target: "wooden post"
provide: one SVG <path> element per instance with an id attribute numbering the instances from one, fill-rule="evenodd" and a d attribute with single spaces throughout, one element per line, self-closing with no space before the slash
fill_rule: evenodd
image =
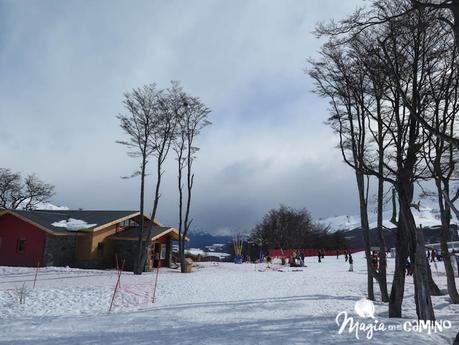
<path id="1" fill-rule="evenodd" d="M 37 277 L 39 267 L 40 263 L 40 261 L 38 261 L 37 264 L 35 274 L 33 286 L 33 290 L 35 288 Z"/>

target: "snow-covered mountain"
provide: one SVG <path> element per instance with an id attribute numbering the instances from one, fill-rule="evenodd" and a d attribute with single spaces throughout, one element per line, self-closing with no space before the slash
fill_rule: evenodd
<path id="1" fill-rule="evenodd" d="M 48 202 L 44 202 L 46 203 L 41 203 L 36 206 L 36 209 L 39 210 L 57 210 L 55 211 L 64 210 L 69 210 L 69 207 L 63 206 L 57 206 Z"/>
<path id="2" fill-rule="evenodd" d="M 41 202 L 43 203 L 39 203 L 33 208 L 36 210 L 49 210 L 58 211 L 69 210 L 69 207 L 63 206 L 58 206 L 48 202 Z M 26 200 L 20 205 L 19 205 L 18 209 L 23 209 L 26 207 L 28 200 Z"/>
<path id="3" fill-rule="evenodd" d="M 341 216 L 336 216 L 323 219 L 319 219 L 319 223 L 325 226 L 329 226 L 331 231 L 336 231 L 340 230 L 349 231 L 360 227 L 360 215 L 355 215 L 349 216 L 343 215 Z M 421 225 L 424 227 L 430 227 L 440 225 L 439 211 L 432 206 L 433 205 L 420 205 L 419 211 L 413 208 L 413 213 L 417 226 Z M 390 222 L 392 211 L 388 210 L 383 213 L 383 225 L 387 228 L 395 228 L 395 225 Z M 377 216 L 376 212 L 369 212 L 370 228 L 375 228 L 377 224 Z"/>

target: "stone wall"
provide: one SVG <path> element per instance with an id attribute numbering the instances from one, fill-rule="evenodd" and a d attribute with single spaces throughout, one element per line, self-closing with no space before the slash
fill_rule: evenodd
<path id="1" fill-rule="evenodd" d="M 124 271 L 132 271 L 134 266 L 135 254 L 137 250 L 138 241 L 122 240 L 112 240 L 114 243 L 114 252 L 117 256 L 120 267 L 124 261 Z"/>
<path id="2" fill-rule="evenodd" d="M 75 263 L 76 236 L 57 236 L 47 235 L 45 241 L 44 256 L 43 254 L 44 261 L 43 266 L 67 266 L 74 267 Z"/>

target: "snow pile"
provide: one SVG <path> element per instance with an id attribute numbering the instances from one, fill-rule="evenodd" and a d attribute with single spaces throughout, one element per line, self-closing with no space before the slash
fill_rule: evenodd
<path id="1" fill-rule="evenodd" d="M 98 224 L 89 224 L 86 222 L 82 220 L 71 218 L 67 218 L 69 219 L 60 220 L 62 221 L 52 223 L 51 225 L 55 227 L 61 227 L 65 228 L 69 231 L 78 231 L 78 230 L 91 228 L 97 225 Z"/>

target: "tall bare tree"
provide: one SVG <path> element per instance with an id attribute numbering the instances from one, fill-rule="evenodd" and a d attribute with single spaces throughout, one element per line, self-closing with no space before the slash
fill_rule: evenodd
<path id="1" fill-rule="evenodd" d="M 374 301 L 373 278 L 380 282 L 381 293 L 383 300 L 388 301 L 387 287 L 384 278 L 373 269 L 371 258 L 368 214 L 369 188 L 369 180 L 366 171 L 366 162 L 369 151 L 368 123 L 369 119 L 367 112 L 371 101 L 365 95 L 367 84 L 364 72 L 363 66 L 350 56 L 339 46 L 332 42 L 328 42 L 321 51 L 322 59 L 318 62 L 311 61 L 313 67 L 310 71 L 310 75 L 316 82 L 315 90 L 320 96 L 330 98 L 330 114 L 329 123 L 339 137 L 339 148 L 345 162 L 354 169 L 359 200 L 362 235 L 364 241 L 367 267 L 367 297 Z"/>
<path id="2" fill-rule="evenodd" d="M 440 213 L 441 224 L 440 237 L 441 250 L 447 279 L 448 293 L 453 303 L 459 303 L 459 295 L 457 291 L 454 272 L 450 259 L 448 244 L 451 238 L 450 232 L 451 228 L 451 206 L 449 202 L 452 198 L 451 193 L 451 181 L 455 178 L 457 157 L 457 153 L 453 146 L 440 136 L 431 136 L 425 151 L 425 157 L 437 190 L 436 196 Z M 445 36 L 438 36 L 439 46 L 443 50 L 439 52 L 439 59 L 430 60 L 432 73 L 428 75 L 429 83 L 431 90 L 430 94 L 431 98 L 430 115 L 428 122 L 438 131 L 450 136 L 454 133 L 456 122 L 456 115 L 459 109 L 459 84 L 457 48 L 451 47 L 449 39 L 445 41 Z"/>
<path id="3" fill-rule="evenodd" d="M 186 238 L 192 223 L 191 213 L 192 191 L 194 183 L 194 179 L 193 164 L 197 156 L 199 149 L 195 144 L 196 139 L 203 129 L 212 123 L 207 119 L 210 111 L 202 102 L 199 98 L 188 95 L 176 83 L 170 91 L 172 107 L 178 119 L 177 129 L 174 144 L 174 150 L 176 154 L 177 165 L 178 171 L 177 180 L 179 195 L 179 222 L 178 226 L 179 234 L 179 251 L 181 266 L 181 272 L 185 273 L 185 250 Z"/>
<path id="4" fill-rule="evenodd" d="M 140 167 L 130 177 L 135 177 L 140 176 L 140 201 L 139 210 L 141 215 L 140 219 L 137 250 L 139 255 L 141 252 L 145 226 L 144 216 L 145 212 L 145 180 L 148 161 L 154 151 L 150 144 L 150 140 L 154 132 L 157 119 L 155 115 L 158 111 L 158 100 L 161 94 L 156 88 L 156 84 L 150 84 L 139 88 L 133 89 L 131 92 L 125 93 L 123 103 L 127 113 L 116 116 L 120 121 L 120 126 L 124 132 L 128 136 L 128 140 L 120 140 L 116 142 L 123 145 L 128 148 L 128 156 L 136 158 L 140 158 Z M 133 272 L 140 275 L 144 268 L 139 266 L 139 258 L 134 263 Z"/>
<path id="5" fill-rule="evenodd" d="M 329 28 L 322 26 L 319 31 L 332 37 L 322 51 L 327 57 L 315 65 L 316 70 L 327 72 L 314 75 L 321 93 L 331 99 L 332 122 L 340 135 L 340 146 L 351 153 L 350 159 L 344 158 L 356 171 L 359 198 L 361 199 L 361 214 L 365 214 L 363 175 L 374 176 L 393 185 L 397 193 L 399 206 L 396 265 L 389 304 L 389 316 L 400 317 L 405 283 L 405 266 L 408 256 L 414 267 L 415 296 L 418 318 L 424 320 L 434 320 L 434 314 L 430 296 L 432 285 L 430 270 L 425 255 L 422 230 L 416 226 L 412 212 L 415 181 L 426 180 L 426 165 L 420 155 L 433 133 L 423 125 L 430 117 L 431 94 L 428 77 L 439 56 L 438 49 L 439 36 L 444 37 L 445 33 L 439 22 L 431 21 L 426 10 L 408 11 L 413 6 L 408 0 L 399 2 L 376 0 L 373 15 L 391 19 L 366 27 L 365 31 L 360 24 L 348 26 L 349 31 L 341 30 L 341 37 L 337 38 L 334 24 Z M 378 68 L 372 71 L 364 57 L 378 56 Z M 374 134 L 375 148 L 366 138 L 366 127 Z M 364 44 L 365 50 L 357 49 L 362 46 L 362 38 L 374 38 Z M 400 7 L 410 13 L 399 17 Z M 371 152 L 379 152 L 377 165 Z M 366 220 L 362 217 L 362 228 L 366 228 Z M 384 78 L 377 76 L 382 71 Z M 365 71 L 367 82 L 361 71 Z M 348 21 L 357 20 L 351 16 Z M 385 151 L 385 156 L 381 156 L 381 151 Z M 384 137 L 379 136 L 384 132 Z"/>
<path id="6" fill-rule="evenodd" d="M 160 188 L 164 171 L 164 164 L 167 158 L 173 141 L 176 135 L 176 131 L 178 120 L 177 114 L 174 110 L 174 91 L 178 86 L 173 82 L 171 88 L 162 91 L 158 94 L 156 110 L 153 114 L 153 131 L 148 141 L 148 145 L 151 150 L 155 160 L 156 181 L 153 196 L 153 204 L 151 214 L 151 222 L 149 222 L 145 232 L 145 240 L 140 242 L 140 249 L 138 257 L 138 265 L 140 272 L 144 269 L 149 249 L 152 230 L 158 209 L 161 195 Z"/>

